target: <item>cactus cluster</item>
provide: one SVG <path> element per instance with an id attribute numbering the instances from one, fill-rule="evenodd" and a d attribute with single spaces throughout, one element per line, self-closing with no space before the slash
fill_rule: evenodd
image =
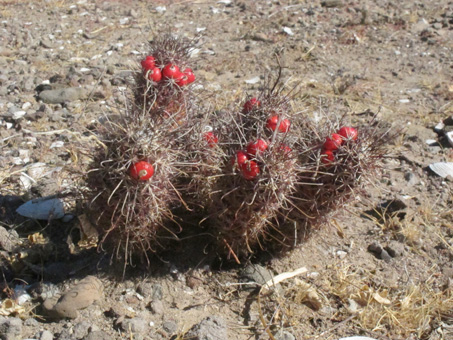
<path id="1" fill-rule="evenodd" d="M 168 243 L 178 239 L 178 233 L 185 228 L 183 221 L 178 219 L 177 212 L 186 209 L 196 212 L 200 223 L 204 222 L 213 240 L 218 254 L 237 262 L 261 249 L 282 250 L 290 248 L 304 237 L 305 231 L 324 223 L 328 215 L 340 207 L 358 191 L 364 178 L 377 168 L 385 150 L 386 134 L 375 126 L 354 128 L 345 126 L 326 117 L 316 121 L 293 109 L 294 92 L 285 93 L 278 80 L 267 85 L 255 97 L 247 96 L 220 111 L 214 111 L 206 100 L 200 101 L 192 93 L 190 83 L 196 78 L 188 62 L 193 42 L 167 35 L 162 36 L 151 43 L 149 53 L 136 73 L 132 96 L 118 118 L 99 124 L 96 132 L 104 147 L 97 149 L 87 176 L 90 198 L 87 203 L 87 211 L 104 236 L 100 245 L 129 264 L 136 255 L 149 261 L 148 254 L 169 247 Z M 355 136 L 346 135 L 335 144 L 329 144 L 333 131 L 355 131 Z"/>

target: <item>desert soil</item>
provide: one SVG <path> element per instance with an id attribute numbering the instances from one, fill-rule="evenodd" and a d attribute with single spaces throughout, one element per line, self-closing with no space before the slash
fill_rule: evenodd
<path id="1" fill-rule="evenodd" d="M 441 178 L 427 168 L 434 162 L 453 162 L 452 147 L 443 133 L 453 129 L 449 124 L 436 134 L 434 126 L 453 115 L 453 2 L 447 0 L 393 1 L 313 0 L 243 1 L 49 1 L 0 1 L 0 95 L 1 271 L 0 339 L 337 339 L 358 334 L 378 339 L 453 339 L 453 242 L 452 177 Z M 77 219 L 71 217 L 82 213 L 77 203 L 67 199 L 68 216 L 55 222 L 32 221 L 15 214 L 16 207 L 30 199 L 51 195 L 81 185 L 89 160 L 89 150 L 97 145 L 89 132 L 94 121 L 123 107 L 136 70 L 154 36 L 168 32 L 199 40 L 192 56 L 199 94 L 213 99 L 218 109 L 247 94 L 255 94 L 264 82 L 264 75 L 276 72 L 280 62 L 287 88 L 298 85 L 297 110 L 306 115 L 326 113 L 345 117 L 358 127 L 368 124 L 373 115 L 399 133 L 383 162 L 383 177 L 371 179 L 364 194 L 331 216 L 331 221 L 290 253 L 280 257 L 265 256 L 237 265 L 205 257 L 196 240 L 186 253 L 164 252 L 148 267 L 139 264 L 123 273 L 122 266 L 109 265 L 109 257 L 96 249 L 76 249 Z M 93 294 L 87 308 L 78 310 L 75 318 L 43 319 L 41 303 L 53 290 L 65 292 L 90 274 L 100 279 L 105 291 L 87 290 Z M 275 288 L 258 292 L 255 285 L 239 285 L 246 279 L 262 284 L 273 276 L 305 267 L 308 272 L 286 279 Z M 79 87 L 83 89 L 59 104 L 37 97 L 41 89 Z M 45 173 L 32 170 L 36 162 L 45 168 Z"/>

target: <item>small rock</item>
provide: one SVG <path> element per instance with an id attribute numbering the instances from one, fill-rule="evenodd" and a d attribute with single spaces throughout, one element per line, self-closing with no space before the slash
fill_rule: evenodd
<path id="1" fill-rule="evenodd" d="M 53 104 L 57 104 L 67 102 L 74 101 L 87 98 L 89 91 L 83 88 L 79 87 L 72 87 L 70 88 L 59 89 L 51 90 L 45 90 L 39 93 L 39 99 L 46 103 Z"/>
<path id="2" fill-rule="evenodd" d="M 247 283 L 252 282 L 256 283 L 256 285 L 244 285 L 243 288 L 246 289 L 255 289 L 273 278 L 271 271 L 262 266 L 258 265 L 249 265 L 240 272 L 241 282 Z"/>
<path id="3" fill-rule="evenodd" d="M 453 162 L 437 162 L 439 163 L 434 163 L 429 165 L 429 169 L 439 176 L 444 178 L 448 176 L 453 176 Z"/>
<path id="4" fill-rule="evenodd" d="M 4 250 L 8 252 L 12 252 L 20 243 L 20 239 L 16 231 L 12 230 L 7 231 L 4 227 L 0 226 L 0 249 Z"/>
<path id="5" fill-rule="evenodd" d="M 102 331 L 92 331 L 94 332 L 90 332 L 87 336 L 82 339 L 84 340 L 109 340 L 113 339 L 113 336 L 106 333 Z"/>
<path id="6" fill-rule="evenodd" d="M 384 248 L 378 257 L 386 262 L 390 262 L 392 258 Z"/>
<path id="7" fill-rule="evenodd" d="M 86 308 L 102 297 L 103 291 L 103 285 L 100 280 L 93 276 L 87 276 L 73 286 L 70 290 L 65 293 L 58 299 L 58 295 L 52 297 L 43 302 L 43 310 L 51 317 L 64 318 L 64 317 L 71 318 L 77 318 L 77 310 Z"/>
<path id="8" fill-rule="evenodd" d="M 177 324 L 173 321 L 167 321 L 163 322 L 162 326 L 165 331 L 171 334 L 175 333 L 176 332 L 178 328 Z"/>
<path id="9" fill-rule="evenodd" d="M 391 257 L 400 257 L 404 255 L 405 251 L 405 247 L 403 243 L 396 241 L 390 241 L 389 245 L 388 245 L 384 248 Z"/>
<path id="10" fill-rule="evenodd" d="M 159 315 L 163 315 L 164 311 L 164 307 L 162 301 L 160 300 L 153 300 L 150 304 L 150 309 L 153 314 Z"/>
<path id="11" fill-rule="evenodd" d="M 382 247 L 379 243 L 375 242 L 372 242 L 368 247 L 368 251 L 377 255 L 378 255 L 382 252 L 383 248 Z"/>
<path id="12" fill-rule="evenodd" d="M 295 340 L 295 336 L 292 334 L 286 331 L 282 331 L 282 332 L 277 333 L 275 337 L 276 340 Z"/>
<path id="13" fill-rule="evenodd" d="M 39 337 L 39 340 L 53 340 L 53 335 L 50 331 L 46 330 L 42 331 Z"/>
<path id="14" fill-rule="evenodd" d="M 28 318 L 28 319 L 24 321 L 24 325 L 27 327 L 37 327 L 39 326 L 39 322 L 36 319 L 32 318 Z"/>
<path id="15" fill-rule="evenodd" d="M 434 23 L 433 26 L 433 28 L 437 30 L 442 29 L 442 23 Z"/>
<path id="16" fill-rule="evenodd" d="M 419 181 L 418 180 L 417 176 L 411 171 L 407 171 L 404 175 L 405 180 L 409 183 L 408 184 L 412 186 L 418 184 Z"/>
<path id="17" fill-rule="evenodd" d="M 347 252 L 340 250 L 339 249 L 336 253 L 336 256 L 341 259 L 343 259 L 347 256 Z"/>
<path id="18" fill-rule="evenodd" d="M 87 335 L 90 328 L 91 328 L 91 324 L 86 321 L 82 321 L 82 322 L 76 324 L 73 329 L 73 336 L 77 339 L 81 339 Z"/>
<path id="19" fill-rule="evenodd" d="M 226 322 L 223 318 L 216 316 L 212 316 L 203 320 L 199 323 L 192 327 L 187 334 L 187 338 L 194 340 L 229 340 Z"/>
<path id="20" fill-rule="evenodd" d="M 3 340 L 19 340 L 21 339 L 22 327 L 22 320 L 18 318 L 14 317 L 10 318 L 8 318 L 0 319 L 0 339 Z"/>
<path id="21" fill-rule="evenodd" d="M 43 220 L 58 219 L 64 216 L 64 208 L 63 204 L 61 200 L 57 198 L 42 198 L 40 199 L 30 200 L 17 208 L 16 212 L 22 216 L 34 219 Z"/>
<path id="22" fill-rule="evenodd" d="M 123 320 L 121 324 L 122 329 L 126 332 L 138 333 L 139 334 L 144 334 L 147 332 L 148 328 L 148 322 L 145 320 L 139 317 L 135 317 L 135 318 Z"/>
<path id="23" fill-rule="evenodd" d="M 323 7 L 330 8 L 338 7 L 342 7 L 344 4 L 342 0 L 325 0 L 321 2 L 321 6 Z"/>

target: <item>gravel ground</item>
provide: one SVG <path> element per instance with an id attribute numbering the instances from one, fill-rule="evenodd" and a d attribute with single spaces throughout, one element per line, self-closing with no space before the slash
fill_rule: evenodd
<path id="1" fill-rule="evenodd" d="M 377 339 L 417 339 L 436 340 L 453 338 L 453 243 L 452 176 L 440 177 L 427 168 L 432 163 L 453 162 L 453 152 L 447 133 L 453 130 L 453 7 L 452 1 L 351 1 L 347 0 L 215 1 L 86 1 L 69 2 L 49 0 L 28 2 L 0 1 L 0 222 L 0 263 L 3 275 L 1 280 L 0 339 L 211 339 L 336 339 L 357 334 Z M 314 115 L 323 112 L 346 116 L 359 125 L 367 123 L 373 114 L 399 133 L 384 161 L 385 174 L 360 198 L 331 218 L 331 222 L 286 256 L 277 258 L 267 256 L 239 266 L 204 257 L 200 249 L 192 249 L 183 256 L 165 253 L 148 268 L 138 264 L 122 276 L 123 267 L 109 266 L 109 258 L 93 249 L 72 252 L 71 239 L 78 237 L 76 214 L 81 214 L 79 203 L 68 196 L 65 200 L 66 215 L 57 221 L 43 223 L 17 215 L 16 208 L 29 199 L 47 196 L 81 186 L 96 140 L 91 137 L 92 123 L 124 106 L 134 81 L 132 75 L 147 52 L 149 40 L 167 32 L 199 40 L 193 52 L 193 69 L 197 76 L 196 92 L 222 106 L 246 93 L 253 94 L 264 83 L 264 75 L 282 66 L 282 78 L 288 87 L 298 84 L 302 93 L 295 103 L 303 114 Z M 262 284 L 275 275 L 304 267 L 307 273 L 283 281 L 270 293 L 258 292 L 255 284 L 242 284 L 248 281 Z"/>

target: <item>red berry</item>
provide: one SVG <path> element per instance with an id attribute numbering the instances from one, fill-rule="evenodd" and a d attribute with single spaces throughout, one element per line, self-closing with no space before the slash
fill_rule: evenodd
<path id="1" fill-rule="evenodd" d="M 241 166 L 245 164 L 249 159 L 248 155 L 244 152 L 242 151 L 238 151 L 236 154 L 236 161 L 239 166 Z"/>
<path id="2" fill-rule="evenodd" d="M 270 117 L 267 121 L 266 127 L 274 131 L 277 129 L 278 119 L 279 121 L 279 116 L 277 115 Z M 289 120 L 287 119 L 282 119 L 278 127 L 278 131 L 282 133 L 284 133 L 288 132 L 291 124 Z"/>
<path id="3" fill-rule="evenodd" d="M 158 82 L 162 79 L 162 75 L 161 70 L 157 67 L 155 67 L 149 71 L 148 74 L 148 79 L 154 81 L 154 82 Z"/>
<path id="4" fill-rule="evenodd" d="M 177 78 L 176 79 L 176 84 L 181 87 L 185 86 L 189 84 L 188 76 L 182 73 L 181 73 L 179 77 Z"/>
<path id="5" fill-rule="evenodd" d="M 165 66 L 162 71 L 162 75 L 167 78 L 172 79 L 177 79 L 181 77 L 181 72 L 178 66 L 170 63 Z"/>
<path id="6" fill-rule="evenodd" d="M 249 144 L 247 147 L 247 153 L 252 156 L 256 156 L 259 154 L 263 153 L 268 147 L 268 143 L 265 141 L 261 139 L 259 139 L 254 142 L 250 143 Z"/>
<path id="7" fill-rule="evenodd" d="M 243 113 L 248 113 L 252 111 L 254 109 L 252 108 L 258 107 L 262 104 L 260 102 L 256 97 L 252 98 L 245 103 L 243 107 Z"/>
<path id="8" fill-rule="evenodd" d="M 257 177 L 260 172 L 259 166 L 258 166 L 257 162 L 251 160 L 241 165 L 240 168 L 242 172 L 243 177 L 247 180 L 252 180 L 256 177 Z"/>
<path id="9" fill-rule="evenodd" d="M 288 146 L 284 144 L 281 144 L 280 146 L 280 150 L 282 151 L 284 155 L 287 155 L 291 153 L 292 151 L 292 149 Z"/>
<path id="10" fill-rule="evenodd" d="M 321 155 L 321 159 L 322 163 L 326 164 L 330 164 L 330 163 L 334 162 L 335 158 L 335 157 L 332 151 L 328 150 L 325 150 Z"/>
<path id="11" fill-rule="evenodd" d="M 193 72 L 191 68 L 186 68 L 183 73 L 187 76 L 188 80 L 188 82 L 189 84 L 195 81 L 196 78 L 194 73 Z"/>
<path id="12" fill-rule="evenodd" d="M 215 147 L 218 142 L 218 137 L 212 132 L 207 132 L 204 134 L 204 138 L 207 142 L 208 146 L 212 148 Z"/>
<path id="13" fill-rule="evenodd" d="M 143 181 L 147 180 L 153 176 L 154 172 L 154 167 L 149 163 L 145 161 L 140 161 L 133 164 L 132 165 L 129 170 L 129 173 L 131 177 L 138 180 Z"/>
<path id="14" fill-rule="evenodd" d="M 334 133 L 330 136 L 332 137 L 327 137 L 323 147 L 324 150 L 334 151 L 338 149 L 342 144 L 343 142 L 343 137 L 338 134 Z"/>
<path id="15" fill-rule="evenodd" d="M 358 136 L 358 130 L 352 127 L 341 127 L 339 131 L 338 129 L 338 134 L 347 140 L 357 140 Z"/>
<path id="16" fill-rule="evenodd" d="M 147 57 L 143 60 L 141 62 L 142 67 L 145 72 L 154 68 L 155 66 L 155 58 L 151 56 L 145 56 Z"/>

